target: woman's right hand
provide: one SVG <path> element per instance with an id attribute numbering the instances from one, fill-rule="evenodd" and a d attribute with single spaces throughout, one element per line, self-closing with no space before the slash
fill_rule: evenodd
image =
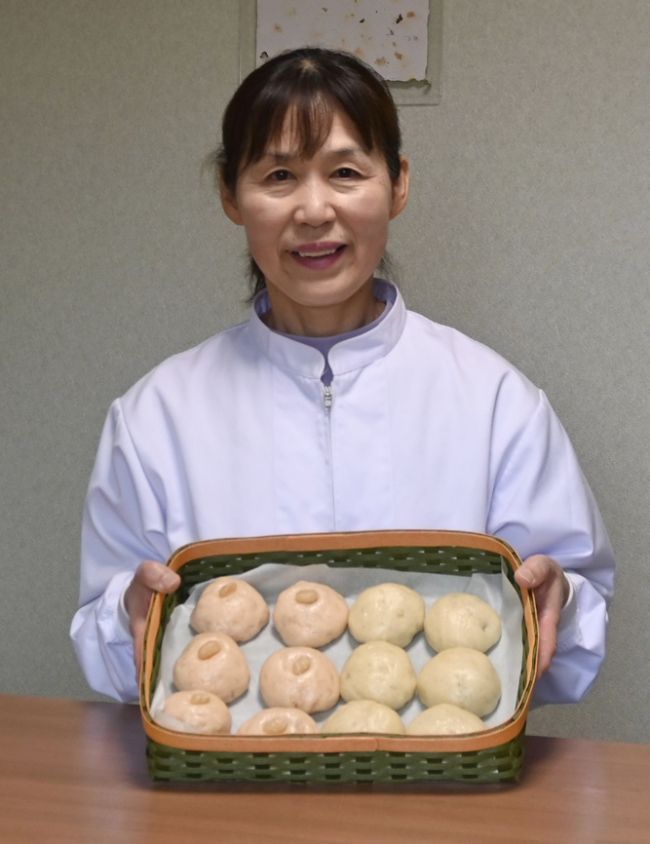
<path id="1" fill-rule="evenodd" d="M 133 578 L 124 595 L 124 604 L 129 617 L 129 626 L 134 642 L 134 659 L 137 673 L 141 665 L 147 614 L 151 598 L 157 592 L 168 594 L 172 593 L 179 587 L 181 580 L 179 575 L 160 562 L 148 560 L 142 562 L 137 568 Z"/>

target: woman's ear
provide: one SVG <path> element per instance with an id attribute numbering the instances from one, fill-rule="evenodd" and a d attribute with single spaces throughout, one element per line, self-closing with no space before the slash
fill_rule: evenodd
<path id="1" fill-rule="evenodd" d="M 219 190 L 222 207 L 226 215 L 231 221 L 237 225 L 242 225 L 243 223 L 234 192 L 226 185 L 222 177 L 220 177 Z"/>
<path id="2" fill-rule="evenodd" d="M 393 184 L 393 192 L 390 216 L 390 219 L 394 219 L 403 211 L 406 206 L 408 199 L 410 179 L 410 166 L 408 161 L 405 157 L 400 157 L 400 174 L 397 180 Z"/>

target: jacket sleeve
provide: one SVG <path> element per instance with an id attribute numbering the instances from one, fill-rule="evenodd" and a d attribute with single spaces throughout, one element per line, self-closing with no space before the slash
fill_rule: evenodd
<path id="1" fill-rule="evenodd" d="M 582 473 L 567 434 L 541 391 L 537 391 L 537 403 L 532 412 L 500 451 L 491 501 L 488 531 L 506 539 L 524 560 L 535 553 L 549 555 L 563 567 L 571 583 L 571 596 L 563 610 L 558 631 L 558 647 L 551 666 L 537 682 L 534 704 L 575 702 L 583 698 L 595 680 L 605 655 L 608 609 L 613 590 L 615 563 L 613 552 L 593 495 Z"/>
<path id="2" fill-rule="evenodd" d="M 111 406 L 100 440 L 97 457 L 90 481 L 83 515 L 81 545 L 81 574 L 79 607 L 73 619 L 70 633 L 79 662 L 90 686 L 96 691 L 125 702 L 137 700 L 138 696 L 133 645 L 122 604 L 123 595 L 139 563 L 146 559 L 165 561 L 170 553 L 165 535 L 163 508 L 142 466 L 130 435 L 118 400 Z"/>

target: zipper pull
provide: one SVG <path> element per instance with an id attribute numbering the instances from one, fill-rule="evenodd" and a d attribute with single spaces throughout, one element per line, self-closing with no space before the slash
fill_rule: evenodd
<path id="1" fill-rule="evenodd" d="M 325 408 L 329 411 L 332 405 L 333 401 L 333 397 L 331 387 L 328 385 L 324 385 L 323 390 L 323 399 Z"/>

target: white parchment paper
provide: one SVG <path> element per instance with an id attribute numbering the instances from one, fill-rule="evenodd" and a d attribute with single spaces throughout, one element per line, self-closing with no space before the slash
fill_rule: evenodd
<path id="1" fill-rule="evenodd" d="M 421 594 L 428 609 L 435 600 L 451 592 L 468 592 L 484 599 L 500 614 L 502 622 L 501 640 L 487 653 L 501 678 L 502 698 L 492 714 L 484 719 L 488 726 L 496 726 L 511 717 L 516 707 L 523 652 L 522 633 L 523 610 L 518 595 L 505 574 L 475 574 L 469 577 L 463 576 L 395 571 L 391 569 L 335 568 L 323 564 L 300 566 L 266 564 L 236 577 L 248 580 L 262 595 L 269 605 L 272 613 L 278 594 L 299 580 L 325 583 L 341 593 L 351 606 L 362 591 L 370 586 L 390 582 L 409 586 Z M 211 581 L 207 581 L 193 588 L 186 602 L 175 609 L 171 616 L 163 637 L 159 677 L 152 701 L 152 717 L 164 726 L 182 730 L 182 723 L 173 724 L 159 712 L 167 696 L 176 691 L 172 680 L 174 662 L 195 634 L 189 622 L 192 611 L 202 591 Z M 241 646 L 251 668 L 251 683 L 247 693 L 230 705 L 233 735 L 247 719 L 266 706 L 259 693 L 258 677 L 263 663 L 271 653 L 285 646 L 275 631 L 271 620 L 258 636 Z M 340 672 L 347 658 L 359 643 L 346 631 L 338 640 L 321 649 L 334 663 Z M 417 674 L 435 654 L 421 632 L 406 649 Z M 399 712 L 406 726 L 425 708 L 416 697 Z M 313 715 L 317 723 L 326 720 L 333 710 Z"/>

